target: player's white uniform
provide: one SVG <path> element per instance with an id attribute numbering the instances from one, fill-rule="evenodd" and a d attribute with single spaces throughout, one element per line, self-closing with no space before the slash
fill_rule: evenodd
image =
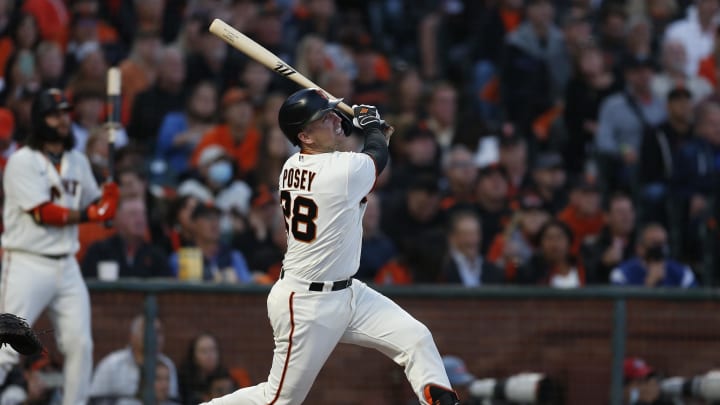
<path id="1" fill-rule="evenodd" d="M 3 177 L 5 198 L 3 216 L 5 228 L 2 238 L 3 253 L 2 274 L 0 278 L 0 312 L 13 313 L 33 324 L 46 307 L 54 328 L 54 334 L 64 358 L 64 393 L 63 404 L 82 404 L 86 400 L 92 369 L 92 346 L 89 294 L 74 255 L 79 247 L 77 225 L 56 226 L 38 225 L 28 211 L 46 202 L 77 210 L 85 208 L 101 194 L 85 155 L 76 151 L 64 151 L 59 172 L 44 154 L 24 146 L 9 158 Z M 7 346 L 0 351 L 0 368 L 5 368 L 18 361 L 18 354 Z"/>
<path id="2" fill-rule="evenodd" d="M 375 166 L 371 158 L 364 153 L 336 152 L 310 155 L 298 153 L 290 157 L 284 166 L 280 180 L 280 196 L 288 230 L 288 247 L 283 264 L 283 277 L 273 286 L 267 301 L 268 313 L 275 337 L 275 347 L 272 367 L 267 382 L 240 390 L 210 402 L 211 404 L 274 405 L 301 404 L 307 395 L 315 378 L 337 343 L 350 343 L 379 350 L 405 368 L 407 378 L 423 404 L 427 404 L 422 393 L 425 385 L 430 383 L 450 387 L 441 359 L 428 329 L 393 302 L 356 279 L 348 287 L 332 291 L 333 284 L 342 288 L 358 269 L 362 235 L 362 218 L 365 208 L 364 198 L 371 190 L 375 181 Z"/>

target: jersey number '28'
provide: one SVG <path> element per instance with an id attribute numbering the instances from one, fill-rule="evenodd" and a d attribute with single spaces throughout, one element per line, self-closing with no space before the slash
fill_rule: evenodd
<path id="1" fill-rule="evenodd" d="M 289 191 L 282 191 L 280 194 L 281 205 L 285 219 L 286 230 L 293 235 L 294 239 L 304 242 L 312 242 L 316 237 L 317 228 L 314 220 L 317 218 L 318 208 L 315 202 L 311 199 L 305 197 L 299 196 L 292 200 L 291 196 Z"/>

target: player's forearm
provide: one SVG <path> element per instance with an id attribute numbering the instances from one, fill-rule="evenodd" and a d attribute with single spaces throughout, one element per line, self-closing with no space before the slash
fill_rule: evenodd
<path id="1" fill-rule="evenodd" d="M 80 223 L 87 217 L 83 215 L 83 211 L 75 210 L 64 207 L 51 203 L 45 203 L 31 210 L 31 214 L 36 223 L 43 225 L 58 226 L 62 226 Z"/>
<path id="2" fill-rule="evenodd" d="M 364 130 L 365 138 L 364 146 L 361 152 L 368 154 L 373 160 L 375 162 L 377 175 L 379 175 L 385 167 L 387 163 L 389 154 L 388 147 L 385 137 L 379 128 L 369 128 Z"/>

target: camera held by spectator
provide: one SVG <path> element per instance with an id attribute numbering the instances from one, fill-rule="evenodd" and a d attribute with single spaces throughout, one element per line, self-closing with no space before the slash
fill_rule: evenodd
<path id="1" fill-rule="evenodd" d="M 675 399 L 685 398 L 698 399 L 706 401 L 720 401 L 720 370 L 712 370 L 704 374 L 687 378 L 678 376 L 663 379 L 660 383 L 660 388 L 663 396 Z"/>
<path id="2" fill-rule="evenodd" d="M 462 405 L 485 404 L 557 404 L 562 402 L 557 383 L 542 373 L 530 372 L 519 373 L 506 378 L 489 378 L 479 379 L 468 372 L 463 361 L 459 357 L 447 355 L 443 357 L 443 362 L 451 384 L 454 389 L 465 392 L 460 393 L 460 398 L 466 398 Z"/>

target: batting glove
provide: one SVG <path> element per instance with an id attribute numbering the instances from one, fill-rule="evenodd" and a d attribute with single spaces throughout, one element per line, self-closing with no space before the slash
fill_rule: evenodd
<path id="1" fill-rule="evenodd" d="M 354 112 L 353 124 L 354 126 L 363 130 L 368 129 L 375 128 L 379 128 L 381 124 L 381 119 L 376 107 L 368 105 L 353 105 L 353 114 Z"/>
<path id="2" fill-rule="evenodd" d="M 89 221 L 104 221 L 114 218 L 119 198 L 119 189 L 117 183 L 110 182 L 103 185 L 102 196 L 98 202 L 89 206 L 86 211 L 86 214 Z"/>

